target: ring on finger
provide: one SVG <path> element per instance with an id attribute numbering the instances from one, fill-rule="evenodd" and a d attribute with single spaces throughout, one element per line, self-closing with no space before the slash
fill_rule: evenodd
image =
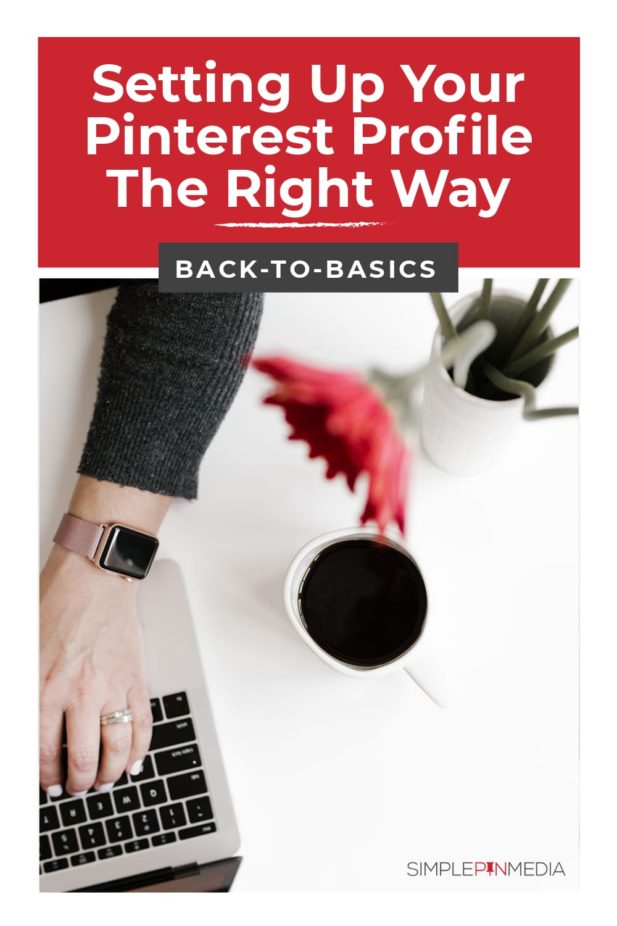
<path id="1" fill-rule="evenodd" d="M 110 725 L 120 723 L 131 723 L 133 719 L 132 711 L 128 708 L 122 709 L 101 715 L 100 722 L 102 726 Z"/>

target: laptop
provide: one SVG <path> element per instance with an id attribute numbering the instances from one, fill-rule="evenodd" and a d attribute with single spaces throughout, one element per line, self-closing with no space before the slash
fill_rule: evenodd
<path id="1" fill-rule="evenodd" d="M 145 639 L 147 678 L 154 720 L 151 747 L 139 776 L 123 775 L 110 792 L 101 793 L 91 789 L 83 799 L 64 794 L 52 800 L 40 789 L 40 891 L 48 892 L 123 891 L 228 891 L 242 859 L 235 857 L 240 841 L 206 687 L 193 622 L 180 569 L 171 559 L 156 562 L 139 592 L 139 611 Z"/>

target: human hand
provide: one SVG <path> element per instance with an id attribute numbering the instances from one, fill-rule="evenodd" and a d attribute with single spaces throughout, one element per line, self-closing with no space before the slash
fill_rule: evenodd
<path id="1" fill-rule="evenodd" d="M 152 731 L 152 714 L 146 685 L 143 637 L 137 615 L 136 600 L 138 584 L 102 570 L 82 556 L 55 545 L 41 575 L 40 634 L 40 783 L 51 797 L 60 796 L 63 783 L 67 793 L 80 794 L 93 786 L 108 791 L 124 772 L 136 775 L 148 750 Z M 95 523 L 125 523 L 156 534 L 171 502 L 171 497 L 80 475 L 68 509 L 77 516 Z M 125 708 L 132 710 L 133 722 L 100 726 L 101 715 Z M 61 743 L 64 717 L 66 721 L 68 753 L 67 779 L 64 783 Z M 103 749 L 99 767 L 99 747 Z"/>
<path id="2" fill-rule="evenodd" d="M 136 607 L 137 584 L 98 569 L 83 557 L 55 545 L 41 575 L 40 646 L 40 783 L 50 796 L 59 796 L 63 785 L 69 794 L 83 794 L 93 785 L 100 790 L 109 790 L 125 771 L 137 775 L 149 747 L 152 730 L 152 716 L 145 678 L 144 645 Z M 133 715 L 133 722 L 101 726 L 100 715 L 128 707 Z M 64 783 L 61 756 L 63 716 L 66 720 L 68 752 L 67 778 Z M 99 745 L 103 749 L 99 767 Z"/>

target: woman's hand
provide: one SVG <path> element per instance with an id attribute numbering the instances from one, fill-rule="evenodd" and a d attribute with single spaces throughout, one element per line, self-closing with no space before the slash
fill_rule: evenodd
<path id="1" fill-rule="evenodd" d="M 151 741 L 152 717 L 146 684 L 143 639 L 136 608 L 136 583 L 102 571 L 77 554 L 55 546 L 41 576 L 40 653 L 40 782 L 51 796 L 60 795 L 62 784 L 70 794 L 82 794 L 93 786 L 108 791 L 125 771 L 137 774 Z M 133 722 L 100 726 L 100 715 L 128 707 L 133 713 Z M 61 740 L 64 715 L 66 719 L 68 754 L 67 780 L 65 784 L 61 760 Z M 99 745 L 103 752 L 99 766 Z"/>
<path id="2" fill-rule="evenodd" d="M 119 576 L 99 569 L 84 557 L 55 545 L 41 575 L 40 640 L 40 783 L 50 796 L 60 796 L 63 787 L 70 794 L 83 794 L 93 787 L 108 791 L 124 772 L 138 774 L 151 741 L 152 717 L 145 677 L 144 644 L 136 609 L 137 582 L 129 582 Z M 70 505 L 71 512 L 90 521 L 119 521 L 156 533 L 170 498 L 81 477 Z M 133 722 L 101 726 L 100 715 L 126 708 L 132 710 Z M 68 751 L 67 777 L 64 781 L 61 744 L 65 717 Z"/>

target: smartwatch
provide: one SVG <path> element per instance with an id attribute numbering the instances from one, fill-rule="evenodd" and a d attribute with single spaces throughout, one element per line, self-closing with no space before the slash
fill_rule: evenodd
<path id="1" fill-rule="evenodd" d="M 53 539 L 58 544 L 71 551 L 85 556 L 101 569 L 117 574 L 127 579 L 141 579 L 146 578 L 160 543 L 155 536 L 119 523 L 96 524 L 66 513 L 63 517 Z"/>

